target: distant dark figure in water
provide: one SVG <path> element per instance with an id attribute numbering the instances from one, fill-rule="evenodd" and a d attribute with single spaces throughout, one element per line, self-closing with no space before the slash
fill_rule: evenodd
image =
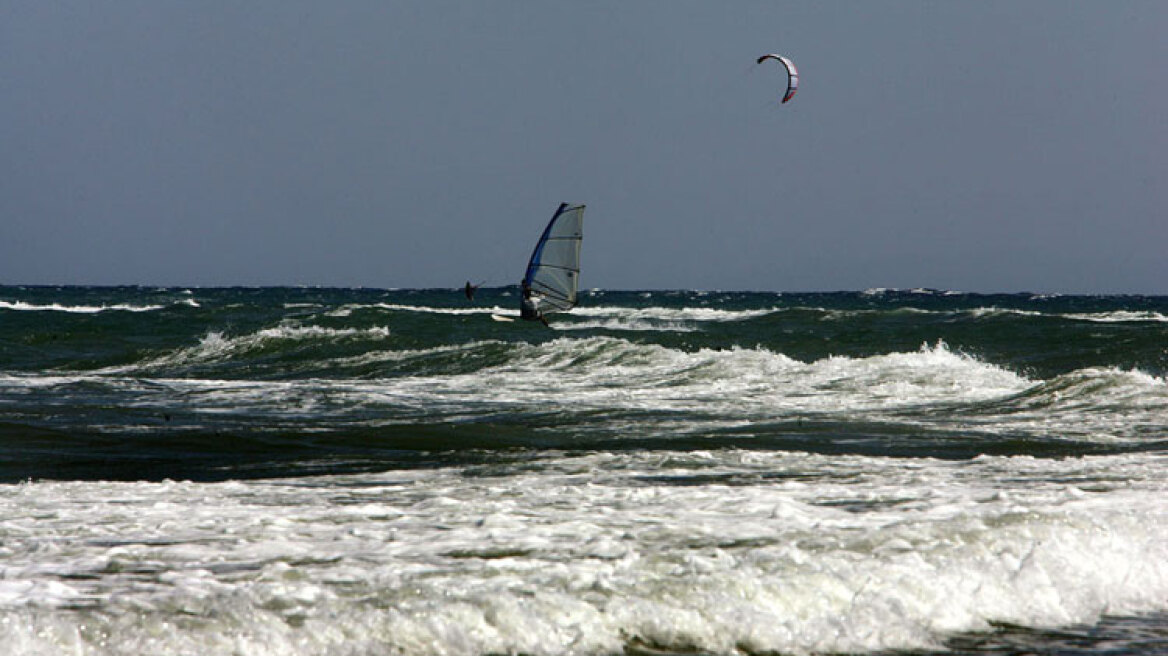
<path id="1" fill-rule="evenodd" d="M 469 281 L 467 281 L 464 290 L 465 295 L 468 301 L 473 301 L 473 298 L 476 291 L 480 285 L 474 285 Z"/>

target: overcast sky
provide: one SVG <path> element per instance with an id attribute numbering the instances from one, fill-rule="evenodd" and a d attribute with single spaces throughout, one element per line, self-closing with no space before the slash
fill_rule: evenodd
<path id="1" fill-rule="evenodd" d="M 1168 2 L 920 2 L 442 1 L 0 1 L 0 284 L 295 285 L 450 288 L 470 279 L 496 285 L 517 283 L 538 234 L 560 201 L 587 203 L 582 280 L 584 287 L 801 291 L 928 287 L 979 292 L 1168 293 Z M 791 103 L 779 105 L 786 77 L 774 61 L 755 65 L 758 54 L 785 53 L 800 67 L 800 90 Z"/>

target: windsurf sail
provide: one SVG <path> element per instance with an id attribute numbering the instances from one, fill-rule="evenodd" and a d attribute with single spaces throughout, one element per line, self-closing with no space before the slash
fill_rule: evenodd
<path id="1" fill-rule="evenodd" d="M 576 305 L 580 267 L 580 253 L 582 238 L 582 223 L 585 206 L 562 203 L 546 227 L 536 245 L 528 264 L 522 284 L 524 299 L 532 301 L 540 314 L 569 310 Z"/>

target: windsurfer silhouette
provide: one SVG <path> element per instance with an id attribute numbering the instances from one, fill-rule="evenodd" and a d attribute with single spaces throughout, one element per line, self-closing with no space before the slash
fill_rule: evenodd
<path id="1" fill-rule="evenodd" d="M 525 283 L 521 283 L 522 297 L 520 309 L 522 319 L 532 321 L 536 320 L 540 321 L 546 326 L 550 327 L 550 325 L 538 306 L 539 302 L 538 295 L 529 288 Z"/>

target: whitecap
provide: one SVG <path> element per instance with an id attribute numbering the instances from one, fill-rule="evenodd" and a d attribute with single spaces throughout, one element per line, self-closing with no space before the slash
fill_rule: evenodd
<path id="1" fill-rule="evenodd" d="M 86 305 L 64 305 L 56 303 L 44 305 L 33 304 L 22 301 L 0 301 L 0 309 L 19 311 L 49 311 L 90 314 L 109 311 L 147 312 L 161 309 L 166 306 L 158 305 L 139 306 L 126 304 L 121 304 L 94 306 Z"/>
<path id="2" fill-rule="evenodd" d="M 1155 322 L 1168 322 L 1168 316 L 1154 311 L 1113 311 L 1113 312 L 1065 314 L 1061 316 L 1069 319 L 1092 322 L 1103 323 Z"/>

